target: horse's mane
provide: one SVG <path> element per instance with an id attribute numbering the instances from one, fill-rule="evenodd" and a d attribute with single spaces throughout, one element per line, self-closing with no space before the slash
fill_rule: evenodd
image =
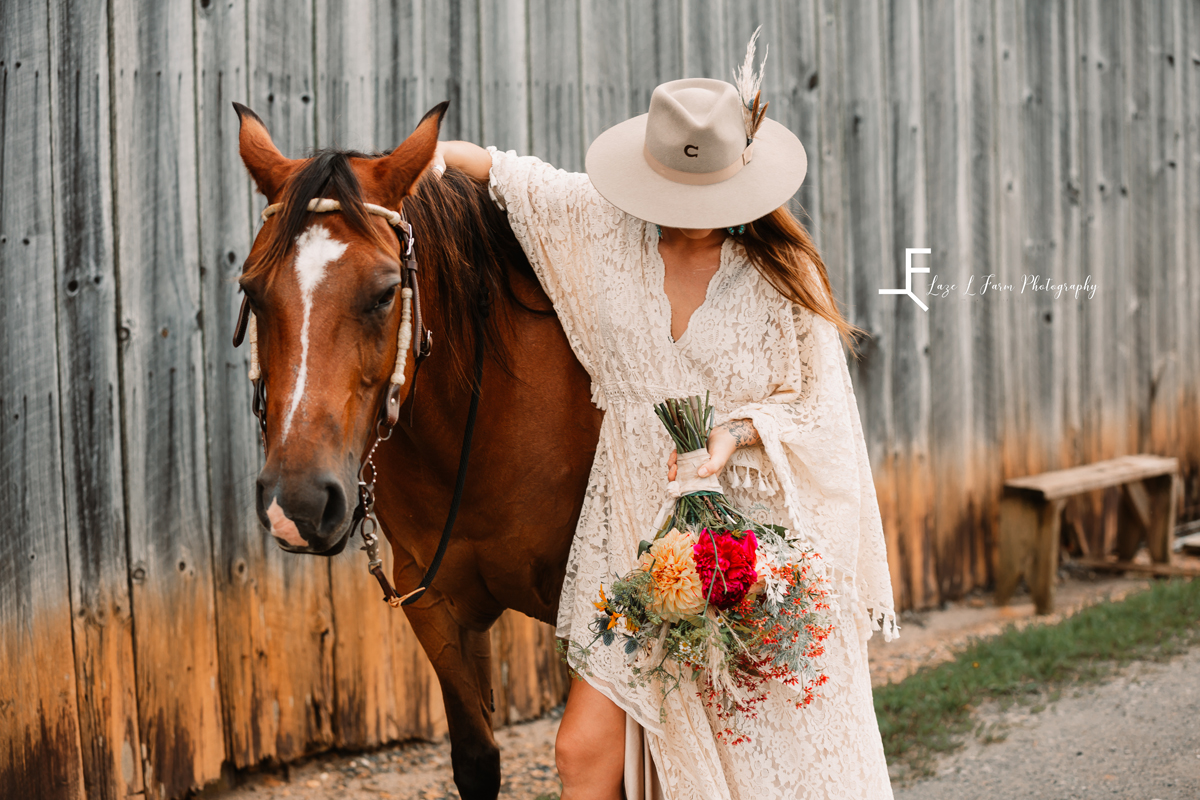
<path id="1" fill-rule="evenodd" d="M 413 228 L 419 272 L 436 277 L 436 293 L 422 298 L 425 309 L 433 302 L 440 304 L 443 324 L 451 329 L 434 331 L 434 348 L 449 347 L 464 379 L 468 376 L 475 330 L 483 334 L 485 353 L 508 372 L 508 355 L 500 329 L 502 315 L 491 313 L 498 292 L 510 299 L 519 309 L 538 314 L 552 314 L 552 310 L 529 308 L 514 295 L 509 268 L 533 278 L 533 272 L 504 215 L 488 197 L 487 187 L 452 167 L 439 178 L 427 172 L 403 204 L 404 215 Z M 264 275 L 269 283 L 295 240 L 310 223 L 309 200 L 320 197 L 338 200 L 344 219 L 352 231 L 393 251 L 396 241 L 385 241 L 363 205 L 362 189 L 349 159 L 378 157 L 351 151 L 327 149 L 315 152 L 290 180 L 263 256 L 246 265 L 243 280 Z"/>

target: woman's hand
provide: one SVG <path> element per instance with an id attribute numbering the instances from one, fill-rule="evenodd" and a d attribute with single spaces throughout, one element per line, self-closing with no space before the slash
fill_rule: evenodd
<path id="1" fill-rule="evenodd" d="M 729 420 L 713 428 L 706 445 L 710 458 L 697 469 L 697 476 L 702 477 L 717 474 L 723 469 L 731 456 L 737 449 L 761 444 L 761 437 L 750 419 Z M 668 481 L 674 481 L 677 476 L 678 452 L 673 450 L 668 460 Z"/>
<path id="2" fill-rule="evenodd" d="M 489 178 L 492 161 L 491 154 L 485 149 L 470 142 L 460 141 L 439 141 L 430 167 L 440 175 L 447 166 L 457 168 L 480 182 L 486 182 Z"/>
<path id="3" fill-rule="evenodd" d="M 429 168 L 434 172 L 436 176 L 440 179 L 444 173 L 447 166 L 444 153 L 444 142 L 439 141 L 435 150 L 434 156 Z"/>

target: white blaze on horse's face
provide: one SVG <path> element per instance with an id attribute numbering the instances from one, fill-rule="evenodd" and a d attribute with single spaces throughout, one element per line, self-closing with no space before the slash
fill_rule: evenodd
<path id="1" fill-rule="evenodd" d="M 281 433 L 281 443 L 286 442 L 294 415 L 303 399 L 307 375 L 307 361 L 309 345 L 309 333 L 313 296 L 316 289 L 323 279 L 328 265 L 342 256 L 347 248 L 347 244 L 334 239 L 323 225 L 314 225 L 297 237 L 295 266 L 302 298 L 303 318 L 300 336 L 301 360 L 291 398 L 287 405 Z"/>
<path id="2" fill-rule="evenodd" d="M 273 499 L 271 504 L 266 513 L 271 523 L 271 533 L 277 538 L 294 547 L 305 547 L 307 543 L 300 534 L 296 524 L 288 518 L 278 503 L 277 499 Z"/>

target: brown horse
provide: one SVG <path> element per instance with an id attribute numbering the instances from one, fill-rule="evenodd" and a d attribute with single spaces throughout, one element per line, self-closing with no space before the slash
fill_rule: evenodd
<path id="1" fill-rule="evenodd" d="M 428 591 L 404 609 L 439 678 L 447 713 L 455 781 L 463 798 L 495 798 L 500 786 L 499 752 L 492 737 L 489 628 L 507 607 L 546 622 L 555 622 L 565 565 L 598 436 L 600 413 L 590 402 L 589 378 L 579 364 L 506 219 L 488 198 L 486 188 L 456 170 L 422 179 L 435 150 L 444 103 L 429 113 L 401 146 L 381 157 L 325 149 L 304 160 L 283 157 L 259 117 L 239 105 L 241 157 L 260 191 L 279 209 L 266 220 L 248 257 L 241 282 L 256 323 L 262 386 L 266 462 L 257 482 L 258 517 L 288 552 L 330 555 L 341 551 L 349 538 L 360 464 L 373 441 L 400 345 L 402 260 L 399 240 L 381 211 L 402 209 L 414 232 L 422 326 L 433 332 L 433 346 L 414 383 L 415 354 L 407 353 L 395 434 L 377 446 L 376 510 L 395 557 L 394 583 L 402 594 L 416 587 L 434 555 L 451 501 L 473 386 L 476 341 L 487 355 L 481 381 L 481 406 L 460 513 L 440 570 Z M 309 212 L 313 198 L 333 199 L 340 210 Z M 378 613 L 399 613 L 381 604 Z"/>

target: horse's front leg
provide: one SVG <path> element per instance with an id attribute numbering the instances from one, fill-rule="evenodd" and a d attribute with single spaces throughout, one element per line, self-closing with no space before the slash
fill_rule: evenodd
<path id="1" fill-rule="evenodd" d="M 451 755 L 455 783 L 463 800 L 494 800 L 498 794 L 501 781 L 500 758 L 491 727 L 491 646 L 489 632 L 464 629 L 452 617 L 448 603 L 439 595 L 428 601 L 424 599 L 404 608 L 414 630 L 433 666 L 442 690 L 452 748 Z"/>

